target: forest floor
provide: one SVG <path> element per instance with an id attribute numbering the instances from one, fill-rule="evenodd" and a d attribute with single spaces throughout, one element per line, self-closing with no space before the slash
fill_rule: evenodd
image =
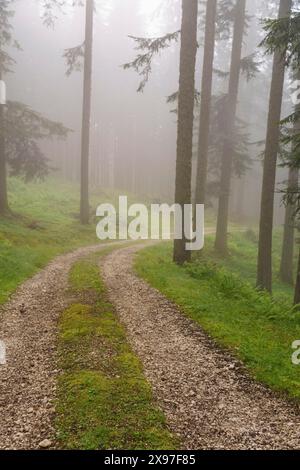
<path id="1" fill-rule="evenodd" d="M 110 244 L 78 249 L 70 254 L 58 257 L 45 269 L 23 284 L 1 311 L 0 337 L 7 347 L 7 365 L 1 365 L 0 386 L 0 449 L 8 450 L 62 448 L 66 449 L 149 448 L 171 449 L 177 447 L 179 440 L 168 431 L 163 414 L 153 400 L 151 388 L 144 377 L 141 363 L 131 350 L 122 327 L 106 297 L 105 289 L 100 278 L 98 259 L 114 248 Z"/>
<path id="2" fill-rule="evenodd" d="M 74 448 L 167 449 L 176 448 L 199 449 L 299 449 L 300 417 L 299 406 L 281 398 L 251 378 L 242 364 L 228 351 L 219 348 L 213 340 L 172 302 L 137 276 L 133 267 L 136 253 L 142 246 L 119 247 L 102 245 L 101 269 L 103 284 L 97 285 L 100 274 L 95 264 L 100 249 L 99 245 L 81 249 L 56 259 L 45 269 L 23 284 L 4 307 L 1 316 L 0 337 L 7 345 L 7 366 L 1 366 L 0 394 L 0 449 Z M 161 249 L 159 245 L 141 252 L 157 249 Z"/>
<path id="3" fill-rule="evenodd" d="M 250 241 L 248 232 L 243 233 L 230 233 L 230 256 L 225 259 L 218 257 L 213 250 L 213 236 L 207 236 L 205 250 L 200 254 L 195 254 L 191 264 L 181 267 L 175 266 L 172 260 L 172 244 L 164 243 L 141 251 L 137 257 L 136 268 L 139 275 L 168 298 L 179 306 L 183 313 L 199 325 L 222 347 L 230 351 L 232 355 L 241 360 L 255 379 L 266 384 L 276 391 L 299 402 L 300 395 L 299 367 L 292 362 L 293 342 L 300 340 L 300 310 L 293 307 L 293 287 L 279 282 L 278 274 L 280 255 L 281 239 L 279 231 L 274 238 L 274 296 L 255 290 L 255 266 L 257 258 L 257 243 L 254 237 Z"/>
<path id="4" fill-rule="evenodd" d="M 130 342 L 143 363 L 146 376 L 151 384 L 156 398 L 165 414 L 172 431 L 179 435 L 184 448 L 191 449 L 300 449 L 300 406 L 282 399 L 262 385 L 250 378 L 243 365 L 228 352 L 220 349 L 196 323 L 184 316 L 177 306 L 156 290 L 137 277 L 133 269 L 134 257 L 139 248 L 131 247 L 115 251 L 106 258 L 102 267 L 103 277 L 107 285 L 110 300 L 115 304 L 117 312 L 127 331 Z"/>

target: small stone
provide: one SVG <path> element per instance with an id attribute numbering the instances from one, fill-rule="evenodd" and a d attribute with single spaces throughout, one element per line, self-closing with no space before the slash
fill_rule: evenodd
<path id="1" fill-rule="evenodd" d="M 20 309 L 20 313 L 23 314 L 27 313 L 26 312 L 26 309 L 25 304 L 21 304 L 19 308 Z"/>
<path id="2" fill-rule="evenodd" d="M 44 439 L 46 440 L 41 441 L 39 445 L 39 447 L 43 449 L 47 449 L 51 447 L 52 443 L 49 439 Z"/>

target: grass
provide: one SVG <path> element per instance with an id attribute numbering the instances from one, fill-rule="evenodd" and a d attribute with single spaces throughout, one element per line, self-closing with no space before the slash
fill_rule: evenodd
<path id="1" fill-rule="evenodd" d="M 96 235 L 96 222 L 86 227 L 81 226 L 78 219 L 79 197 L 79 186 L 63 183 L 52 178 L 42 183 L 26 184 L 20 180 L 14 178 L 9 180 L 9 196 L 11 208 L 15 216 L 0 219 L 0 304 L 5 302 L 18 285 L 44 266 L 56 255 L 72 250 L 84 245 L 94 244 L 98 242 Z M 93 209 L 102 202 L 108 200 L 111 196 L 104 193 L 92 194 L 91 201 Z"/>
<path id="2" fill-rule="evenodd" d="M 137 258 L 136 267 L 138 274 L 180 306 L 185 314 L 196 322 L 223 347 L 228 348 L 233 354 L 241 359 L 255 378 L 292 398 L 300 399 L 300 382 L 299 367 L 292 364 L 292 343 L 300 337 L 300 313 L 291 309 L 289 295 L 290 287 L 276 283 L 275 288 L 278 295 L 277 300 L 264 293 L 258 292 L 253 286 L 254 278 L 254 265 L 256 257 L 256 241 L 249 241 L 249 233 L 232 235 L 230 245 L 232 256 L 224 261 L 214 255 L 212 249 L 212 239 L 208 240 L 205 254 L 189 265 L 181 267 L 172 264 L 171 244 L 162 244 L 142 251 Z"/>
<path id="3" fill-rule="evenodd" d="M 258 233 L 254 230 L 250 229 L 243 232 L 236 232 L 231 234 L 229 243 L 230 255 L 227 259 L 223 259 L 217 256 L 214 252 L 214 237 L 209 235 L 206 239 L 206 244 L 204 253 L 205 258 L 214 262 L 218 265 L 226 268 L 254 286 L 256 285 L 257 263 L 258 239 Z M 281 257 L 282 241 L 282 230 L 277 228 L 274 232 L 273 245 L 273 295 L 275 299 L 284 299 L 291 303 L 293 298 L 294 290 L 293 286 L 281 282 L 279 275 Z M 298 250 L 296 248 L 295 255 L 294 264 L 296 272 Z M 202 258 L 203 254 L 201 254 L 198 259 Z"/>
<path id="4" fill-rule="evenodd" d="M 147 449 L 176 449 L 179 443 L 168 431 L 163 414 L 158 409 L 153 400 L 151 388 L 144 376 L 140 361 L 132 351 L 127 342 L 125 333 L 116 316 L 112 305 L 108 302 L 97 264 L 98 259 L 94 257 L 76 263 L 70 273 L 71 295 L 77 299 L 61 316 L 59 327 L 59 345 L 60 365 L 63 370 L 58 386 L 58 417 L 57 424 L 60 447 L 64 449 L 82 449 L 86 450 L 109 449 L 124 449 L 128 450 Z"/>

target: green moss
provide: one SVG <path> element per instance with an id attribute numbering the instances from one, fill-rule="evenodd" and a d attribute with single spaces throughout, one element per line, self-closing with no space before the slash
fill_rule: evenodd
<path id="1" fill-rule="evenodd" d="M 59 380 L 58 394 L 59 398 L 57 407 L 58 415 L 57 426 L 61 447 L 68 449 L 173 449 L 178 446 L 178 442 L 167 429 L 164 416 L 158 409 L 153 400 L 151 388 L 144 377 L 141 363 L 132 351 L 127 342 L 125 333 L 106 297 L 105 289 L 101 280 L 96 259 L 89 258 L 75 264 L 70 274 L 70 282 L 72 294 L 88 303 L 84 304 L 79 302 L 69 307 L 61 316 L 59 327 L 59 339 L 60 363 L 63 373 Z"/>
<path id="2" fill-rule="evenodd" d="M 251 273 L 248 282 L 241 279 L 242 272 L 247 272 L 248 255 L 243 258 L 244 247 L 248 245 L 249 256 L 253 257 L 252 242 L 245 238 L 241 240 L 242 234 L 232 235 L 231 246 L 232 257 L 224 261 L 216 257 L 207 245 L 205 254 L 191 264 L 181 268 L 173 264 L 171 244 L 164 244 L 144 250 L 138 256 L 136 266 L 137 272 L 151 284 L 180 306 L 185 313 L 199 324 L 223 346 L 228 348 L 243 361 L 255 377 L 278 391 L 283 392 L 294 398 L 300 399 L 299 368 L 291 363 L 292 342 L 300 338 L 300 315 L 292 310 L 287 300 L 288 288 L 281 285 L 279 291 L 281 300 L 275 300 L 267 294 L 259 292 L 253 287 Z M 237 262 L 241 268 L 237 270 Z"/>

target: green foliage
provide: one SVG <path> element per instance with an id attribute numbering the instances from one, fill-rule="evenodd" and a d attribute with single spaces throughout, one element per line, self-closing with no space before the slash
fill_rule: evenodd
<path id="1" fill-rule="evenodd" d="M 242 360 L 256 379 L 265 383 L 274 389 L 285 393 L 294 398 L 300 399 L 299 368 L 293 365 L 291 359 L 293 342 L 300 337 L 300 321 L 299 312 L 290 308 L 292 289 L 277 282 L 275 286 L 277 301 L 266 293 L 255 290 L 255 261 L 257 257 L 257 240 L 249 240 L 249 232 L 247 235 L 239 234 L 232 235 L 230 243 L 231 257 L 224 261 L 212 254 L 213 239 L 209 240 L 206 250 L 191 264 L 181 268 L 173 264 L 171 245 L 165 244 L 144 250 L 139 254 L 136 264 L 137 272 L 155 287 L 180 306 L 185 314 L 201 325 L 220 345 L 230 349 L 232 353 Z M 279 234 L 274 243 L 275 248 L 279 246 Z M 275 257 L 276 267 L 279 260 Z"/>
<path id="2" fill-rule="evenodd" d="M 63 57 L 66 61 L 67 67 L 66 75 L 69 76 L 75 71 L 78 72 L 82 71 L 83 66 L 83 62 L 85 54 L 85 43 L 81 44 L 81 45 L 66 49 L 64 52 Z"/>
<path id="3" fill-rule="evenodd" d="M 299 70 L 300 64 L 300 14 L 297 10 L 292 13 L 290 17 L 275 19 L 267 19 L 264 25 L 264 29 L 266 32 L 266 36 L 260 45 L 265 48 L 267 54 L 271 54 L 277 51 L 281 52 L 283 58 L 288 66 L 291 65 L 295 70 Z"/>
<path id="4" fill-rule="evenodd" d="M 131 62 L 123 65 L 124 70 L 132 69 L 138 73 L 142 78 L 137 91 L 139 92 L 143 92 L 145 87 L 149 80 L 150 75 L 152 70 L 152 62 L 155 56 L 159 54 L 163 50 L 170 47 L 173 42 L 177 42 L 180 35 L 182 31 L 175 31 L 177 32 L 169 33 L 162 37 L 156 38 L 144 38 L 129 36 L 136 44 L 135 50 L 143 52 L 139 53 L 135 59 Z"/>
<path id="5" fill-rule="evenodd" d="M 0 0 L 0 76 L 11 71 L 11 67 L 13 66 L 14 62 L 13 58 L 5 51 L 5 48 L 9 46 L 10 47 L 20 48 L 19 44 L 14 40 L 12 32 L 11 20 L 14 15 L 14 13 L 11 9 L 14 0 Z"/>
<path id="6" fill-rule="evenodd" d="M 55 122 L 46 118 L 39 113 L 31 109 L 30 107 L 18 102 L 8 102 L 6 108 L 3 121 L 3 129 L 0 129 L 0 134 L 2 133 L 5 139 L 6 155 L 6 159 L 12 175 L 17 176 L 23 175 L 26 181 L 28 181 L 36 177 L 41 179 L 49 173 L 48 162 L 38 145 L 37 141 L 51 138 L 55 136 L 59 138 L 65 138 L 69 130 L 60 123 Z"/>
<path id="7" fill-rule="evenodd" d="M 117 319 L 112 306 L 108 303 L 104 286 L 101 280 L 96 256 L 76 263 L 70 273 L 70 282 L 73 296 L 84 302 L 71 305 L 61 316 L 59 327 L 59 341 L 60 361 L 63 372 L 59 380 L 58 394 L 59 398 L 57 407 L 58 415 L 57 425 L 61 448 L 90 450 L 107 449 L 175 449 L 178 443 L 167 430 L 164 417 L 153 402 L 152 391 L 143 374 L 141 363 L 129 347 L 124 330 Z"/>

